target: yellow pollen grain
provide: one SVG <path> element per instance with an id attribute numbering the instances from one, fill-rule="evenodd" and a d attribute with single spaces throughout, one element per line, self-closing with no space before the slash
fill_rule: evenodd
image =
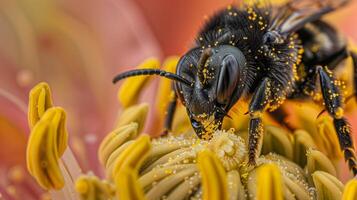
<path id="1" fill-rule="evenodd" d="M 339 107 L 338 107 L 335 112 L 335 116 L 337 119 L 341 119 L 344 115 L 344 111 L 343 108 Z"/>

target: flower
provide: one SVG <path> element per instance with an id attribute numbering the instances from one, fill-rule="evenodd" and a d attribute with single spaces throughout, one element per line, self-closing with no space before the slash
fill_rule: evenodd
<path id="1" fill-rule="evenodd" d="M 55 94 L 56 104 L 65 107 L 70 135 L 69 145 L 62 158 L 71 163 L 78 163 L 84 172 L 90 170 L 99 177 L 103 177 L 103 171 L 95 155 L 100 141 L 106 132 L 111 129 L 116 107 L 114 87 L 110 86 L 110 80 L 114 72 L 123 70 L 122 66 L 135 63 L 146 57 L 184 53 L 186 44 L 192 42 L 193 34 L 202 23 L 202 15 L 211 13 L 230 1 L 191 2 L 175 1 L 168 2 L 163 0 L 148 1 L 144 0 L 128 1 L 123 0 L 119 1 L 112 0 L 94 1 L 88 0 L 85 5 L 80 1 L 66 1 L 46 0 L 29 3 L 25 0 L 5 1 L 1 3 L 1 28 L 0 38 L 1 46 L 0 60 L 1 66 L 0 109 L 0 194 L 7 199 L 20 198 L 25 196 L 29 199 L 48 199 L 50 194 L 40 189 L 23 166 L 27 165 L 25 159 L 26 143 L 30 132 L 26 118 L 26 104 L 28 91 L 36 82 L 45 80 L 49 82 Z M 355 37 L 351 24 L 355 17 L 353 13 L 357 4 L 353 2 L 352 6 L 327 18 L 335 24 L 350 37 Z M 145 131 L 153 135 L 160 135 L 157 127 L 161 127 L 163 110 L 150 109 L 147 123 L 139 123 Z M 303 134 L 299 134 L 299 145 L 295 148 L 306 148 L 310 136 L 320 137 L 315 129 L 314 118 L 305 124 L 298 120 L 300 128 L 309 129 Z M 179 135 L 188 131 L 190 127 L 184 108 L 179 106 L 175 118 L 174 133 Z M 322 148 L 319 143 L 319 150 L 327 156 L 336 167 L 342 154 L 330 145 L 335 136 L 331 131 L 331 137 L 325 138 L 327 145 Z M 227 118 L 225 128 L 233 127 L 245 137 L 243 131 L 247 123 L 233 123 Z M 140 99 L 148 100 L 147 94 L 154 94 L 155 82 Z M 163 66 L 173 65 L 178 59 L 174 57 L 171 62 L 164 62 Z M 77 166 L 73 172 L 75 178 L 82 173 Z M 340 178 L 346 171 L 339 166 L 337 172 Z M 307 161 L 305 154 L 301 153 L 299 160 L 303 163 Z M 348 110 L 355 105 L 353 99 L 347 106 Z M 355 117 L 350 117 L 350 122 L 357 122 Z M 294 113 L 298 106 L 292 105 Z M 161 115 L 154 119 L 152 115 Z M 286 153 L 292 152 L 290 147 Z M 328 128 L 322 128 L 328 133 Z M 247 120 L 244 116 L 239 119 Z M 161 16 L 168 16 L 164 20 Z M 276 151 L 284 149 L 275 148 Z M 160 92 L 162 85 L 160 80 Z M 306 114 L 306 110 L 300 113 Z M 340 180 L 346 181 L 345 177 Z"/>
<path id="2" fill-rule="evenodd" d="M 123 200 L 136 199 L 184 199 L 189 198 L 210 200 L 219 199 L 295 199 L 331 199 L 351 198 L 357 193 L 354 180 L 350 181 L 345 187 L 337 177 L 337 168 L 333 161 L 320 150 L 327 145 L 337 149 L 336 143 L 325 139 L 329 137 L 324 129 L 317 129 L 321 137 L 313 138 L 310 133 L 304 130 L 297 130 L 294 135 L 278 126 L 267 126 L 265 135 L 256 166 L 249 166 L 244 130 L 238 131 L 234 128 L 216 131 L 212 136 L 212 140 L 200 140 L 191 129 L 181 134 L 171 134 L 155 138 L 141 132 L 146 120 L 148 104 L 133 104 L 125 109 L 119 117 L 119 123 L 113 132 L 109 133 L 103 140 L 98 150 L 98 158 L 106 173 L 105 177 L 98 176 L 90 172 L 83 175 L 67 144 L 66 119 L 64 110 L 49 103 L 53 102 L 49 86 L 45 83 L 40 83 L 30 92 L 29 115 L 29 123 L 33 125 L 30 136 L 27 151 L 28 170 L 42 188 L 55 192 L 50 192 L 53 199 L 60 199 L 64 196 L 69 199 L 113 199 L 118 198 Z M 331 121 L 327 120 L 322 122 L 318 121 L 316 127 L 322 124 L 327 127 Z M 130 85 L 130 79 L 122 86 Z M 136 101 L 136 94 L 131 97 Z M 126 99 L 130 104 L 132 99 Z"/>

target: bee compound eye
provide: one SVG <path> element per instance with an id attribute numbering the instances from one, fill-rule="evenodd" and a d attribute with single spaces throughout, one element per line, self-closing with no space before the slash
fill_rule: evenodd
<path id="1" fill-rule="evenodd" d="M 218 79 L 216 89 L 217 101 L 222 104 L 226 104 L 229 99 L 233 93 L 240 77 L 240 68 L 239 64 L 237 60 L 234 56 L 230 54 L 225 57 L 222 62 L 221 66 L 222 66 L 218 76 Z"/>

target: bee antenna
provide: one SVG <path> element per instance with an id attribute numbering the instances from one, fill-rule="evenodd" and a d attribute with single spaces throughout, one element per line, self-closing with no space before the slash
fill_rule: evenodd
<path id="1" fill-rule="evenodd" d="M 193 85 L 190 81 L 176 74 L 164 71 L 165 70 L 155 69 L 137 69 L 133 70 L 121 73 L 114 77 L 113 81 L 112 81 L 114 84 L 121 80 L 129 77 L 147 75 L 158 75 L 172 80 L 177 81 L 186 85 L 190 87 L 194 86 Z"/>
<path id="2" fill-rule="evenodd" d="M 200 58 L 198 62 L 198 66 L 197 68 L 199 81 L 200 81 L 203 85 L 205 81 L 204 70 L 205 65 L 209 57 L 212 55 L 213 51 L 211 48 L 206 48 L 202 53 Z"/>

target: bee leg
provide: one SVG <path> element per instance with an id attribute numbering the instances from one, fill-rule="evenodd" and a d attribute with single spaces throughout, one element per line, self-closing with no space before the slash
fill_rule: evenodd
<path id="1" fill-rule="evenodd" d="M 353 81 L 354 85 L 355 99 L 357 102 L 357 54 L 354 52 L 350 52 L 351 57 L 352 57 L 354 69 Z"/>
<path id="2" fill-rule="evenodd" d="M 328 72 L 319 65 L 317 68 L 318 75 L 320 76 L 320 83 L 324 101 L 326 109 L 333 118 L 335 129 L 337 133 L 340 145 L 341 150 L 344 152 L 344 156 L 347 163 L 350 169 L 355 176 L 357 173 L 357 164 L 355 151 L 351 134 L 351 130 L 349 125 L 347 121 L 344 117 L 342 105 L 341 94 L 338 88 L 334 83 L 334 80 L 332 74 L 326 73 Z"/>
<path id="3" fill-rule="evenodd" d="M 253 96 L 249 106 L 250 121 L 249 128 L 249 134 L 248 145 L 249 163 L 250 165 L 254 165 L 256 164 L 256 160 L 258 156 L 258 151 L 262 143 L 262 137 L 264 130 L 261 117 L 262 113 L 265 109 L 271 96 L 270 89 L 270 80 L 267 78 L 262 81 L 262 82 L 256 90 Z"/>
<path id="4" fill-rule="evenodd" d="M 173 120 L 176 109 L 177 101 L 177 96 L 175 92 L 173 90 L 169 98 L 171 98 L 169 104 L 168 104 L 165 118 L 164 125 L 164 130 L 161 136 L 166 135 L 171 131 L 172 127 Z"/>

